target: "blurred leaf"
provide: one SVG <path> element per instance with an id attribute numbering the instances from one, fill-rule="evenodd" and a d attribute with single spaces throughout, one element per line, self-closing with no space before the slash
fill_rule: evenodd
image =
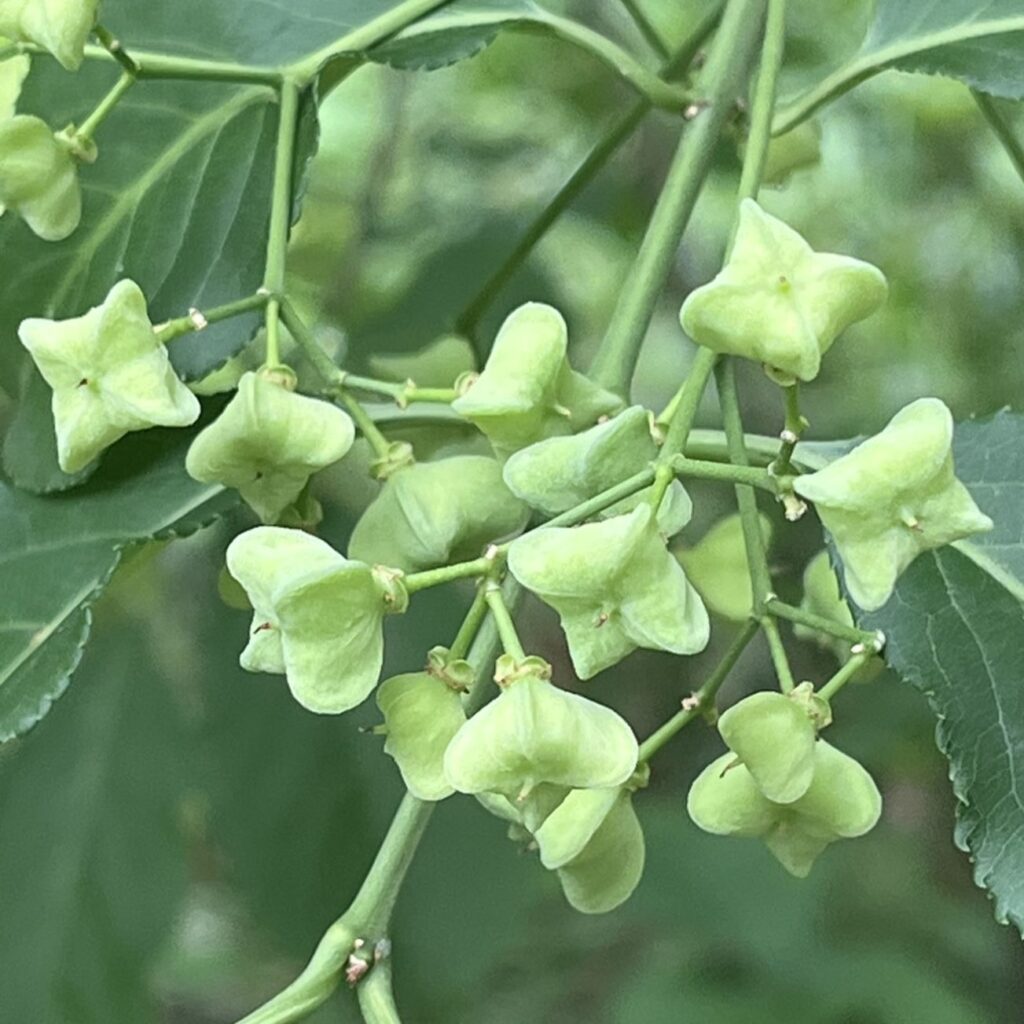
<path id="1" fill-rule="evenodd" d="M 891 68 L 955 77 L 982 91 L 1013 99 L 1024 98 L 1024 17 L 1018 0 L 989 0 L 981 5 L 974 0 L 878 0 L 869 33 L 859 51 L 831 74 L 782 109 L 774 127 L 780 132 L 798 123 L 823 104 L 884 69 Z"/>
<path id="2" fill-rule="evenodd" d="M 149 965 L 172 929 L 184 892 L 185 872 L 178 814 L 183 788 L 182 720 L 149 662 L 145 629 L 112 619 L 83 667 L 81 685 L 58 710 L 48 728 L 24 740 L 0 767 L 0 961 L 3 965 L 3 1019 L 48 1024 L 109 1024 L 113 1021 L 147 1022 L 156 1020 L 147 991 Z"/>

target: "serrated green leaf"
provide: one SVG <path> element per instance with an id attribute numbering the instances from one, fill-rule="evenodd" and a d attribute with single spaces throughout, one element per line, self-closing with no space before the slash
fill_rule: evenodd
<path id="1" fill-rule="evenodd" d="M 810 115 L 814 110 L 880 71 L 890 68 L 955 77 L 979 90 L 1012 99 L 1024 98 L 1024 13 L 1018 0 L 878 0 L 873 21 L 862 47 L 843 65 L 783 108 L 777 118 L 773 129 L 781 134 Z"/>

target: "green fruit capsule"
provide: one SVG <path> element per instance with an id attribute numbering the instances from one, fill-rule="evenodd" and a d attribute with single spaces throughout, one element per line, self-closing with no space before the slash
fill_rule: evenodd
<path id="1" fill-rule="evenodd" d="M 254 611 L 249 641 L 239 661 L 249 671 L 285 674 L 291 692 L 302 706 L 317 713 L 340 713 L 362 703 L 376 685 L 383 659 L 383 617 L 387 612 L 404 610 L 401 584 L 396 576 L 344 558 L 326 543 L 302 531 L 260 526 L 236 537 L 226 550 L 229 573 L 244 587 Z"/>
<path id="2" fill-rule="evenodd" d="M 46 49 L 68 70 L 77 70 L 84 59 L 85 44 L 96 23 L 99 0 L 13 0 L 0 0 L 0 36 L 16 41 L 35 43 Z"/>
<path id="3" fill-rule="evenodd" d="M 750 198 L 742 201 L 735 244 L 724 268 L 712 282 L 693 291 L 683 304 L 680 316 L 683 329 L 695 342 L 720 353 L 741 356 L 761 362 L 779 383 L 814 380 L 820 370 L 821 358 L 843 330 L 880 308 L 888 293 L 883 273 L 869 264 L 844 256 L 814 252 L 798 233 L 764 211 Z"/>
<path id="4" fill-rule="evenodd" d="M 348 550 L 351 557 L 373 564 L 386 564 L 410 573 L 478 556 L 486 545 L 522 530 L 530 510 L 504 486 L 500 465 L 491 457 L 466 455 L 406 466 L 390 475 L 353 530 Z"/>
<path id="5" fill-rule="evenodd" d="M 955 477 L 952 451 L 953 423 L 949 409 L 937 398 L 924 398 L 911 403 L 894 416 L 884 430 L 816 473 L 796 478 L 794 489 L 814 504 L 820 519 L 831 534 L 842 559 L 847 590 L 855 602 L 865 610 L 878 609 L 889 599 L 899 576 L 921 552 L 992 528 L 992 520 L 980 511 L 966 488 Z"/>
<path id="6" fill-rule="evenodd" d="M 815 749 L 817 733 L 814 723 L 800 703 L 778 692 L 761 692 L 753 694 L 731 707 L 721 715 L 717 725 L 722 738 L 747 769 L 761 792 L 774 803 L 788 804 L 803 796 L 811 785 L 815 769 Z"/>
<path id="7" fill-rule="evenodd" d="M 709 638 L 709 620 L 703 604 L 678 563 L 667 550 L 649 505 L 641 505 L 629 514 L 574 528 L 545 528 L 513 541 L 508 554 L 508 566 L 517 580 L 558 611 L 577 675 L 585 680 L 621 660 L 638 647 L 691 655 L 705 648 Z"/>
<path id="8" fill-rule="evenodd" d="M 196 480 L 235 488 L 266 524 L 275 522 L 299 498 L 311 475 L 341 459 L 351 449 L 356 432 L 349 416 L 331 403 L 300 395 L 262 374 L 249 372 L 241 377 L 236 394 L 216 420 L 197 435 L 186 456 L 186 471 Z"/>
<path id="9" fill-rule="evenodd" d="M 20 215 L 34 234 L 46 241 L 60 241 L 71 235 L 80 223 L 82 206 L 77 161 L 67 140 L 53 132 L 43 120 L 29 115 L 17 115 L 0 122 L 0 207 Z"/>
<path id="10" fill-rule="evenodd" d="M 454 410 L 475 424 L 490 440 L 497 455 L 502 458 L 545 437 L 569 433 L 591 425 L 601 416 L 612 412 L 621 406 L 621 401 L 571 369 L 567 360 L 568 335 L 565 321 L 554 307 L 538 303 L 527 303 L 513 312 L 501 327 L 483 372 L 451 406 Z"/>
<path id="11" fill-rule="evenodd" d="M 753 606 L 753 598 L 740 515 L 734 514 L 721 520 L 711 527 L 693 547 L 676 549 L 675 555 L 707 607 L 711 612 L 731 621 L 742 622 L 748 620 Z M 766 515 L 759 514 L 759 522 L 766 549 L 770 547 L 773 533 L 772 524 Z"/>
<path id="12" fill-rule="evenodd" d="M 612 710 L 573 693 L 556 688 L 545 675 L 542 662 L 533 670 L 512 676 L 499 696 L 466 722 L 447 748 L 443 765 L 449 784 L 462 793 L 496 792 L 522 803 L 542 783 L 578 788 L 597 788 L 621 785 L 636 768 L 638 744 L 628 724 Z"/>
<path id="13" fill-rule="evenodd" d="M 577 858 L 591 841 L 623 793 L 620 787 L 604 789 L 573 789 L 550 811 L 533 831 L 543 865 L 550 870 L 561 868 Z"/>
<path id="14" fill-rule="evenodd" d="M 27 319 L 19 325 L 19 338 L 53 392 L 52 403 L 60 468 L 71 474 L 97 458 L 103 450 L 128 433 L 155 425 L 179 427 L 193 423 L 201 413 L 198 400 L 175 375 L 166 349 L 153 330 L 141 289 L 127 278 L 116 284 L 102 304 L 80 317 L 65 320 Z"/>
<path id="15" fill-rule="evenodd" d="M 633 406 L 607 421 L 575 435 L 553 437 L 538 442 L 513 454 L 504 465 L 504 479 L 510 490 L 532 507 L 552 516 L 572 508 L 630 477 L 641 467 L 657 458 L 658 448 L 651 433 L 649 413 L 642 406 Z M 670 537 L 684 527 L 692 515 L 692 504 L 681 483 L 674 480 L 659 511 L 659 526 Z M 649 488 L 605 510 L 603 517 L 620 514 L 647 500 Z"/>
<path id="16" fill-rule="evenodd" d="M 821 128 L 817 122 L 806 121 L 784 134 L 771 139 L 767 150 L 761 182 L 766 185 L 784 185 L 794 172 L 818 165 L 821 161 Z"/>
<path id="17" fill-rule="evenodd" d="M 9 120 L 14 116 L 21 89 L 31 67 L 30 58 L 26 55 L 17 55 L 0 61 L 0 123 Z M 0 48 L 4 41 L 0 38 Z M 0 206 L 0 215 L 4 211 Z"/>
<path id="18" fill-rule="evenodd" d="M 765 796 L 745 766 L 735 764 L 734 756 L 729 752 L 708 765 L 695 781 L 688 795 L 687 807 L 691 818 L 701 829 L 714 834 L 761 838 L 786 870 L 798 877 L 805 877 L 822 851 L 835 840 L 863 836 L 875 826 L 881 814 L 881 796 L 872 778 L 857 761 L 820 739 L 815 747 L 813 782 L 801 798 L 789 804 L 775 804 Z"/>
<path id="19" fill-rule="evenodd" d="M 450 387 L 460 375 L 471 372 L 476 368 L 474 350 L 469 340 L 459 335 L 451 334 L 437 338 L 424 348 L 410 353 L 372 355 L 369 360 L 369 370 L 375 376 L 389 381 L 404 382 L 411 380 L 421 387 Z"/>
<path id="20" fill-rule="evenodd" d="M 437 801 L 445 798 L 455 792 L 444 775 L 444 755 L 448 745 L 467 720 L 459 694 L 445 679 L 428 671 L 397 675 L 383 682 L 377 691 L 377 704 L 384 715 L 387 733 L 384 750 L 395 759 L 409 792 L 420 800 Z"/>

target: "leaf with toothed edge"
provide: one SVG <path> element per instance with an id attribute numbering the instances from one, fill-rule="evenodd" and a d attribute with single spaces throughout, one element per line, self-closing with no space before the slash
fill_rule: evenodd
<path id="1" fill-rule="evenodd" d="M 977 502 L 996 522 L 993 530 L 920 555 L 898 581 L 892 598 L 878 611 L 866 615 L 853 606 L 858 626 L 886 633 L 885 658 L 890 667 L 924 694 L 938 719 L 937 742 L 950 764 L 950 778 L 959 804 L 956 844 L 972 857 L 976 882 L 992 894 L 997 919 L 1024 928 L 1024 610 L 1024 416 L 1004 410 L 990 419 L 963 422 L 956 427 L 953 444 L 956 471 Z M 841 447 L 820 447 L 807 452 L 842 455 Z"/>

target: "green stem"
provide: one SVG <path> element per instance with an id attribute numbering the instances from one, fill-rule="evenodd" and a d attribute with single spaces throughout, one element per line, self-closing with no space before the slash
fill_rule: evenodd
<path id="1" fill-rule="evenodd" d="M 402 408 L 414 402 L 449 404 L 459 396 L 454 388 L 421 388 L 412 381 L 398 383 L 360 376 L 344 372 L 344 385 L 349 388 L 390 397 Z"/>
<path id="2" fill-rule="evenodd" d="M 96 130 L 115 108 L 122 98 L 135 83 L 137 79 L 136 73 L 131 71 L 124 71 L 118 80 L 108 93 L 102 98 L 88 118 L 74 132 L 74 138 L 83 145 L 87 147 L 91 144 Z"/>
<path id="3" fill-rule="evenodd" d="M 166 344 L 180 337 L 204 330 L 208 325 L 223 321 L 265 307 L 268 301 L 268 295 L 262 291 L 250 296 L 204 311 L 194 310 L 185 316 L 170 320 L 155 329 L 161 343 Z"/>
<path id="4" fill-rule="evenodd" d="M 737 484 L 736 494 L 753 593 L 755 615 L 759 617 L 763 614 L 766 600 L 771 590 L 770 575 L 754 490 L 748 484 Z M 725 358 L 716 365 L 716 376 L 729 456 L 734 466 L 749 466 L 749 459 L 745 444 L 732 358 Z"/>
<path id="5" fill-rule="evenodd" d="M 795 687 L 795 681 L 783 641 L 776 622 L 769 615 L 765 615 L 760 622 L 768 644 L 771 657 L 780 686 L 783 693 L 790 693 Z"/>
<path id="6" fill-rule="evenodd" d="M 502 263 L 484 283 L 455 321 L 455 329 L 468 337 L 475 333 L 486 310 L 523 265 L 529 255 L 554 224 L 632 134 L 652 107 L 646 99 L 640 99 L 636 104 L 613 122 L 557 193 L 531 223 Z M 712 6 L 660 72 L 662 78 L 671 79 L 688 67 L 717 22 L 720 12 L 719 3 Z"/>
<path id="7" fill-rule="evenodd" d="M 390 454 L 391 444 L 379 428 L 364 406 L 353 396 L 344 390 L 338 389 L 335 393 L 337 400 L 341 402 L 349 413 L 364 437 L 370 445 L 376 457 L 385 458 Z"/>
<path id="8" fill-rule="evenodd" d="M 478 559 L 456 563 L 429 570 L 413 573 L 404 577 L 403 584 L 410 595 L 420 591 L 460 579 L 483 576 L 494 570 L 496 558 L 483 556 Z"/>
<path id="9" fill-rule="evenodd" d="M 1006 152 L 1019 176 L 1024 180 L 1024 147 L 1018 139 L 1010 123 L 1000 110 L 995 101 L 989 96 L 976 90 L 972 90 L 972 95 L 976 103 L 987 122 Z"/>
<path id="10" fill-rule="evenodd" d="M 816 694 L 827 701 L 831 701 L 846 683 L 850 681 L 876 653 L 872 648 L 852 655 Z"/>
<path id="11" fill-rule="evenodd" d="M 780 477 L 794 474 L 792 459 L 796 447 L 807 425 L 807 421 L 802 415 L 800 408 L 798 383 L 795 383 L 784 388 L 785 404 L 784 429 L 781 435 L 782 441 L 777 458 L 772 462 L 772 472 Z"/>
<path id="12" fill-rule="evenodd" d="M 872 633 L 858 629 L 788 604 L 774 597 L 770 597 L 766 604 L 766 610 L 770 615 L 803 625 L 836 638 L 848 641 L 853 645 L 863 644 L 875 654 L 884 647 L 885 637 L 881 632 Z"/>
<path id="13" fill-rule="evenodd" d="M 401 1022 L 393 992 L 390 961 L 390 957 L 386 957 L 373 965 L 368 976 L 355 987 L 359 1006 L 365 1024 L 401 1024 Z"/>
<path id="14" fill-rule="evenodd" d="M 101 25 L 96 25 L 93 30 L 93 34 L 97 39 L 102 47 L 109 53 L 111 57 L 121 65 L 126 72 L 138 77 L 140 66 L 124 49 L 120 41 L 111 32 Z"/>
<path id="15" fill-rule="evenodd" d="M 650 485 L 655 480 L 655 467 L 651 465 L 622 482 L 573 508 L 552 518 L 540 528 L 576 526 L 609 507 Z"/>
<path id="16" fill-rule="evenodd" d="M 750 128 L 747 140 L 739 190 L 738 198 L 756 198 L 760 188 L 768 147 L 771 137 L 771 127 L 776 99 L 777 83 L 784 53 L 785 37 L 786 0 L 768 0 L 763 47 L 750 115 Z"/>
<path id="17" fill-rule="evenodd" d="M 321 49 L 307 56 L 290 68 L 289 72 L 304 82 L 314 78 L 326 63 L 335 57 L 363 54 L 427 15 L 449 4 L 453 0 L 405 0 L 396 6 L 347 33 Z"/>
<path id="18" fill-rule="evenodd" d="M 640 746 L 639 763 L 646 762 L 683 728 L 698 717 L 706 713 L 717 692 L 758 630 L 758 622 L 752 619 L 746 622 L 735 637 L 719 663 L 685 708 L 669 719 L 645 740 Z"/>
<path id="19" fill-rule="evenodd" d="M 696 105 L 693 118 L 684 131 L 637 257 L 621 291 L 612 319 L 590 371 L 598 383 L 622 395 L 627 395 L 640 349 L 652 314 L 702 186 L 712 164 L 718 139 L 745 81 L 760 28 L 765 0 L 729 0 L 718 32 L 709 53 L 707 67 L 701 83 L 704 100 Z"/>
<path id="20" fill-rule="evenodd" d="M 449 656 L 452 660 L 465 658 L 473 642 L 477 636 L 488 612 L 485 587 L 478 584 L 473 600 L 460 628 L 449 649 Z"/>
<path id="21" fill-rule="evenodd" d="M 785 477 L 781 480 L 766 469 L 750 466 L 691 459 L 684 456 L 675 456 L 668 464 L 676 476 L 746 485 L 777 494 L 785 485 Z"/>
<path id="22" fill-rule="evenodd" d="M 643 38 L 650 48 L 662 58 L 666 58 L 669 54 L 669 48 L 654 25 L 640 6 L 636 0 L 620 0 Z"/>
<path id="23" fill-rule="evenodd" d="M 483 706 L 494 691 L 493 668 L 501 643 L 497 623 L 493 615 L 488 615 L 482 623 L 474 641 L 473 650 L 481 652 L 480 657 L 469 656 L 478 671 L 470 692 L 463 697 L 463 705 L 467 716 L 472 716 Z M 524 596 L 524 590 L 510 574 L 500 586 L 505 607 L 513 619 Z M 487 601 L 487 584 L 480 587 L 486 609 L 491 610 Z"/>
<path id="24" fill-rule="evenodd" d="M 487 603 L 494 621 L 505 653 L 520 661 L 525 660 L 526 654 L 518 635 L 512 616 L 504 598 L 500 584 L 490 580 L 485 586 L 485 594 Z"/>

